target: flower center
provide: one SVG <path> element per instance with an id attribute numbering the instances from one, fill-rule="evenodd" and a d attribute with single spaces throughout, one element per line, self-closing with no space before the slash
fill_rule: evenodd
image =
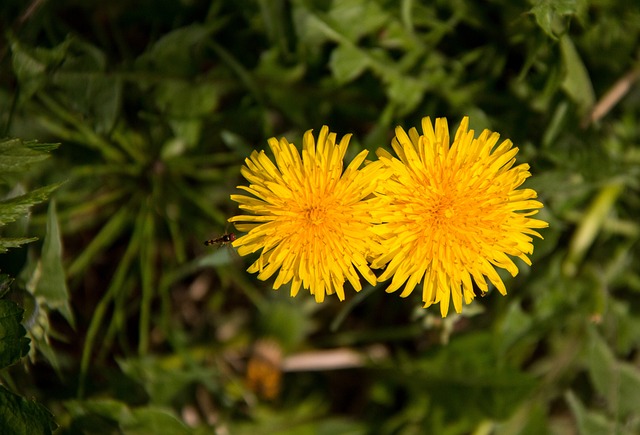
<path id="1" fill-rule="evenodd" d="M 452 224 L 452 220 L 456 215 L 456 206 L 454 198 L 449 194 L 445 194 L 436 199 L 431 209 L 432 223 L 441 227 L 447 227 Z"/>
<path id="2" fill-rule="evenodd" d="M 444 217 L 448 219 L 452 218 L 454 216 L 454 212 L 452 208 L 453 207 L 448 206 L 444 208 Z"/>
<path id="3" fill-rule="evenodd" d="M 304 217 L 308 224 L 315 226 L 318 226 L 322 224 L 326 217 L 327 213 L 326 207 L 318 205 L 314 205 L 305 209 L 303 212 Z"/>

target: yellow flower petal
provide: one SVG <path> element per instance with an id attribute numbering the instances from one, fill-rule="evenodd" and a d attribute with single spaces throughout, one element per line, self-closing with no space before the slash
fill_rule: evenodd
<path id="1" fill-rule="evenodd" d="M 506 288 L 495 268 L 503 268 L 515 277 L 519 270 L 510 257 L 517 257 L 530 264 L 528 256 L 534 251 L 531 236 L 541 237 L 535 230 L 549 226 L 546 222 L 531 218 L 543 204 L 535 200 L 537 193 L 531 189 L 516 190 L 530 175 L 527 163 L 514 166 L 518 150 L 508 139 L 498 144 L 499 134 L 485 130 L 475 139 L 473 130 L 468 130 L 469 121 L 465 116 L 451 143 L 446 118 L 437 118 L 434 127 L 429 118 L 422 119 L 422 135 L 414 128 L 406 132 L 398 126 L 392 147 L 398 158 L 381 149 L 376 152 L 388 178 L 377 186 L 376 195 L 389 202 L 385 207 L 374 212 L 376 220 L 381 223 L 373 231 L 380 236 L 382 251 L 371 261 L 374 268 L 386 267 L 377 281 L 391 280 L 388 293 L 405 287 L 399 296 L 406 297 L 422 282 L 422 300 L 426 307 L 439 302 L 442 316 L 446 316 L 451 300 L 456 312 L 461 312 L 463 299 L 468 305 L 475 296 L 472 281 L 482 293 L 488 292 L 487 278 L 501 294 L 506 294 Z"/>
<path id="2" fill-rule="evenodd" d="M 325 126 L 321 130 L 316 141 L 310 130 L 304 135 L 301 153 L 285 139 L 270 139 L 268 143 L 274 155 L 274 162 L 263 152 L 253 152 L 241 172 L 251 185 L 238 187 L 254 196 L 236 195 L 231 196 L 247 214 L 232 217 L 229 221 L 235 223 L 237 230 L 248 229 L 248 233 L 232 242 L 241 256 L 260 251 L 259 257 L 247 270 L 258 274 L 258 279 L 265 280 L 275 275 L 274 290 L 291 282 L 291 296 L 295 296 L 303 286 L 321 303 L 327 295 L 336 293 L 340 300 L 345 299 L 344 284 L 348 280 L 356 291 L 363 289 L 358 272 L 373 286 L 377 280 L 366 260 L 380 251 L 379 236 L 375 231 L 372 211 L 386 201 L 382 198 L 371 195 L 377 187 L 378 181 L 386 176 L 381 162 L 371 162 L 361 169 L 367 155 L 366 151 L 359 153 L 343 172 L 343 161 L 351 135 L 346 135 L 336 145 L 336 135 Z"/>

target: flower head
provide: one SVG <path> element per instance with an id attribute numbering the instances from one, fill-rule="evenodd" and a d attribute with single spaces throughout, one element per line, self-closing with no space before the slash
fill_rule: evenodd
<path id="1" fill-rule="evenodd" d="M 275 165 L 265 152 L 254 151 L 241 171 L 251 185 L 238 187 L 254 196 L 232 195 L 231 199 L 239 203 L 241 209 L 251 214 L 232 217 L 229 221 L 235 223 L 238 230 L 248 233 L 232 242 L 242 256 L 261 250 L 259 257 L 247 270 L 252 273 L 258 272 L 258 279 L 266 280 L 277 272 L 274 289 L 291 282 L 291 295 L 295 297 L 301 286 L 313 293 L 317 302 L 322 302 L 326 294 L 337 293 L 340 300 L 344 299 L 344 283 L 347 279 L 358 292 L 362 288 L 357 271 L 374 286 L 377 278 L 369 267 L 367 260 L 378 241 L 373 229 L 371 209 L 380 199 L 373 195 L 382 164 L 377 161 L 359 170 L 368 152 L 364 151 L 357 155 L 343 173 L 343 161 L 351 135 L 344 136 L 336 145 L 336 135 L 325 126 L 321 130 L 316 144 L 311 131 L 304 134 L 302 154 L 284 138 L 278 140 L 271 138 L 268 142 L 275 158 Z"/>
<path id="2" fill-rule="evenodd" d="M 533 189 L 516 189 L 530 176 L 528 164 L 514 165 L 518 148 L 513 148 L 510 140 L 505 140 L 496 147 L 500 135 L 485 129 L 478 138 L 474 138 L 474 130 L 468 130 L 468 118 L 464 117 L 451 145 L 446 118 L 436 118 L 435 131 L 429 118 L 422 119 L 422 136 L 413 127 L 408 134 L 398 126 L 392 146 L 398 158 L 381 149 L 377 153 L 386 170 L 392 174 L 390 179 L 379 185 L 377 194 L 388 199 L 391 204 L 381 209 L 378 216 L 382 224 L 375 228 L 382 239 L 382 253 L 371 263 L 374 268 L 387 267 L 377 280 L 391 280 L 387 293 L 405 286 L 400 296 L 407 297 L 422 280 L 422 297 L 425 307 L 439 302 L 442 316 L 446 316 L 451 298 L 456 312 L 461 312 L 463 299 L 468 305 L 475 297 L 472 282 L 484 293 L 489 290 L 486 278 L 503 294 L 507 294 L 505 286 L 495 268 L 504 268 L 514 277 L 519 269 L 509 256 L 516 257 L 531 265 L 528 255 L 533 252 L 532 236 L 542 237 L 534 229 L 548 227 L 546 222 L 531 218 L 544 205 L 533 199 L 538 196 Z"/>

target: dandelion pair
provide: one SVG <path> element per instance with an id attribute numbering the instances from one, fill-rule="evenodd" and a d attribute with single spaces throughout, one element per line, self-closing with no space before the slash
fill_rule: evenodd
<path id="1" fill-rule="evenodd" d="M 465 116 L 451 144 L 446 118 L 437 118 L 434 127 L 428 117 L 422 120 L 422 135 L 413 127 L 408 133 L 398 126 L 392 145 L 395 156 L 382 149 L 377 150 L 378 161 L 365 161 L 368 151 L 359 153 L 343 172 L 343 162 L 351 135 L 346 135 L 336 144 L 336 135 L 323 126 L 316 141 L 310 130 L 304 134 L 302 153 L 284 138 L 268 140 L 275 163 L 262 151 L 252 153 L 241 172 L 250 185 L 238 187 L 251 195 L 231 195 L 246 214 L 229 218 L 244 235 L 233 242 L 240 256 L 262 251 L 248 270 L 264 281 L 276 274 L 273 289 L 289 283 L 292 297 L 303 287 L 313 294 L 317 302 L 322 302 L 326 294 L 336 294 L 340 300 L 345 300 L 344 285 L 347 280 L 356 291 L 362 290 L 361 276 L 372 285 L 391 280 L 386 292 L 393 292 L 404 286 L 400 296 L 407 297 L 420 282 L 425 307 L 439 302 L 442 316 L 446 316 L 451 299 L 456 312 L 461 312 L 463 299 L 468 305 L 475 296 L 473 282 L 484 293 L 489 289 L 487 280 L 503 294 L 507 291 L 495 268 L 503 268 L 515 277 L 519 270 L 510 257 L 517 257 L 530 265 L 529 254 L 533 252 L 532 236 L 541 236 L 534 230 L 549 226 L 546 222 L 531 218 L 543 205 L 534 199 L 537 195 L 533 189 L 517 189 L 530 175 L 527 163 L 514 166 L 517 150 L 508 139 L 496 146 L 500 135 L 486 130 L 476 139 Z"/>

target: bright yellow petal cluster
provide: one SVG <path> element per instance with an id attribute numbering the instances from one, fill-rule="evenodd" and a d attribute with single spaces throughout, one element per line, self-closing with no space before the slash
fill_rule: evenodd
<path id="1" fill-rule="evenodd" d="M 373 231 L 372 210 L 379 208 L 380 198 L 373 195 L 381 172 L 382 162 L 371 163 L 360 169 L 368 152 L 364 151 L 357 155 L 343 173 L 343 161 L 351 135 L 344 136 L 336 145 L 336 135 L 325 126 L 321 130 L 316 143 L 310 130 L 303 136 L 302 156 L 295 146 L 282 137 L 279 141 L 272 137 L 268 142 L 275 159 L 275 163 L 263 152 L 253 152 L 241 173 L 251 185 L 238 187 L 253 195 L 232 195 L 231 199 L 239 203 L 241 209 L 250 214 L 232 217 L 229 221 L 236 223 L 237 230 L 248 233 L 232 242 L 242 256 L 261 250 L 258 258 L 248 270 L 263 281 L 278 273 L 273 286 L 276 290 L 284 284 L 291 283 L 291 295 L 295 296 L 301 287 L 308 289 L 318 302 L 322 302 L 326 294 L 336 293 L 340 300 L 345 300 L 344 283 L 347 279 L 358 292 L 362 288 L 357 271 L 373 286 L 377 279 L 370 268 L 368 260 L 372 252 L 379 252 L 377 237 Z"/>
<path id="2" fill-rule="evenodd" d="M 397 157 L 378 149 L 378 161 L 368 163 L 361 169 L 368 151 L 359 153 L 343 172 L 343 161 L 351 135 L 344 136 L 336 145 L 336 135 L 323 126 L 316 142 L 310 130 L 304 135 L 302 153 L 284 138 L 268 140 L 276 164 L 263 152 L 252 152 L 241 172 L 251 185 L 238 187 L 251 194 L 230 196 L 247 214 L 230 218 L 238 230 L 248 233 L 232 242 L 241 256 L 260 251 L 258 259 L 247 269 L 263 281 L 276 274 L 274 289 L 291 282 L 291 295 L 295 296 L 301 287 L 307 288 L 319 303 L 326 295 L 336 293 L 341 301 L 345 298 L 344 283 L 348 280 L 357 292 L 362 288 L 358 271 L 371 285 L 391 279 L 387 293 L 403 288 L 400 296 L 407 297 L 421 282 L 424 307 L 439 302 L 443 318 L 448 312 L 451 299 L 456 312 L 461 312 L 463 299 L 468 305 L 475 297 L 474 285 L 484 294 L 490 281 L 503 295 L 507 290 L 495 268 L 505 269 L 514 277 L 519 271 L 511 257 L 516 257 L 530 265 L 529 255 L 533 252 L 532 236 L 541 237 L 536 230 L 549 226 L 546 222 L 532 218 L 542 206 L 533 189 L 518 189 L 530 175 L 527 163 L 514 166 L 517 150 L 508 139 L 498 144 L 499 134 L 485 130 L 476 139 L 465 116 L 451 144 L 446 119 L 437 118 L 434 127 L 428 117 L 422 120 L 422 135 L 414 127 L 407 133 L 398 126 L 392 146 Z M 384 269 L 377 278 L 372 269 Z"/>
<path id="3" fill-rule="evenodd" d="M 532 236 L 542 237 L 533 229 L 548 227 L 546 222 L 531 218 L 544 205 L 533 199 L 538 196 L 533 189 L 517 189 L 530 175 L 527 163 L 514 166 L 517 150 L 508 139 L 498 144 L 499 134 L 485 130 L 475 139 L 473 130 L 468 131 L 468 118 L 464 117 L 451 145 L 446 118 L 437 118 L 434 129 L 429 118 L 423 118 L 421 136 L 414 127 L 407 133 L 398 126 L 392 146 L 398 158 L 381 149 L 377 152 L 379 160 L 392 175 L 384 183 L 380 183 L 377 194 L 391 203 L 375 212 L 381 223 L 374 228 L 382 240 L 383 253 L 372 262 L 373 269 L 387 266 L 377 281 L 392 280 L 386 292 L 392 292 L 404 286 L 400 296 L 407 297 L 421 281 L 424 307 L 439 302 L 443 318 L 447 314 L 451 298 L 456 312 L 461 312 L 463 299 L 468 304 L 475 298 L 473 283 L 484 293 L 489 290 L 486 278 L 504 295 L 507 291 L 495 267 L 505 269 L 514 277 L 519 270 L 510 257 L 517 257 L 530 265 L 528 255 L 533 252 Z"/>

